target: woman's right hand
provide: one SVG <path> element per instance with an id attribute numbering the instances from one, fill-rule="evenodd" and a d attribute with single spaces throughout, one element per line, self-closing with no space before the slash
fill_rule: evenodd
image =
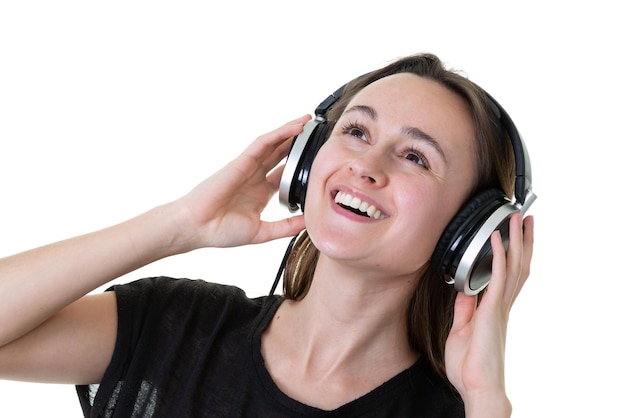
<path id="1" fill-rule="evenodd" d="M 306 115 L 292 121 L 275 130 L 258 137 L 245 151 L 220 170 L 194 188 L 191 192 L 174 202 L 181 210 L 183 217 L 179 225 L 181 234 L 177 237 L 182 245 L 188 250 L 204 247 L 230 247 L 264 242 L 279 238 L 295 235 L 304 228 L 304 220 L 302 215 L 293 216 L 277 221 L 269 222 L 261 220 L 261 214 L 272 196 L 277 192 L 283 167 L 276 167 L 288 153 L 294 136 L 299 134 L 310 117 Z"/>

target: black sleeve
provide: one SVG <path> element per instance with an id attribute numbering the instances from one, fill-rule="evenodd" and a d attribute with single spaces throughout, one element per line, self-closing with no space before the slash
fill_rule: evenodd
<path id="1" fill-rule="evenodd" d="M 242 290 L 235 287 L 214 284 L 201 280 L 177 279 L 159 277 L 140 280 L 108 289 L 116 292 L 118 311 L 118 330 L 114 354 L 94 397 L 94 387 L 78 386 L 77 390 L 85 416 L 107 416 L 107 412 L 115 412 L 110 416 L 130 416 L 140 411 L 140 416 L 148 415 L 159 407 L 160 398 L 156 393 L 168 393 L 168 399 L 180 392 L 182 397 L 194 390 L 185 388 L 195 366 L 204 360 L 213 348 L 213 342 L 219 337 L 219 331 L 234 315 L 228 305 L 235 305 L 236 309 L 241 309 L 241 301 L 249 301 Z"/>

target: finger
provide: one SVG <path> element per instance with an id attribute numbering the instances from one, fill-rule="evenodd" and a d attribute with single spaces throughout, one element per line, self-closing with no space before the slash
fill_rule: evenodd
<path id="1" fill-rule="evenodd" d="M 280 184 L 280 182 L 284 168 L 284 165 L 282 165 L 277 167 L 273 170 L 267 175 L 267 180 L 273 189 L 273 190 L 277 190 Z"/>
<path id="2" fill-rule="evenodd" d="M 534 243 L 534 216 L 527 216 L 523 222 L 523 250 L 522 273 L 523 277 L 527 278 L 530 273 L 530 266 L 533 253 Z"/>
<path id="3" fill-rule="evenodd" d="M 516 213 L 511 218 L 509 224 L 509 245 L 506 256 L 506 264 L 507 278 L 505 294 L 505 300 L 509 301 L 509 308 L 519 293 L 523 284 L 524 280 L 522 273 L 522 265 L 524 250 L 522 224 L 522 217 L 521 213 Z"/>
<path id="4" fill-rule="evenodd" d="M 283 126 L 298 124 L 303 124 L 307 122 L 307 121 L 311 119 L 311 115 L 307 114 L 306 114 L 296 118 L 289 122 L 288 122 Z"/>
<path id="5" fill-rule="evenodd" d="M 471 320 L 476 309 L 477 303 L 477 296 L 469 296 L 462 292 L 458 292 L 456 296 L 454 308 L 454 313 L 453 322 L 450 333 L 457 331 L 465 327 Z"/>
<path id="6" fill-rule="evenodd" d="M 277 146 L 283 144 L 302 131 L 304 124 L 311 119 L 310 115 L 304 115 L 272 131 L 262 135 L 249 145 L 245 152 L 250 155 L 263 161 L 264 161 L 273 154 Z"/>
<path id="7" fill-rule="evenodd" d="M 504 292 L 506 280 L 506 265 L 507 267 L 506 253 L 500 232 L 497 230 L 491 234 L 490 241 L 493 255 L 492 264 L 492 270 L 487 292 L 485 293 L 481 304 L 490 304 L 497 303 L 502 300 Z"/>
<path id="8" fill-rule="evenodd" d="M 300 123 L 303 119 L 305 123 L 311 118 L 307 115 L 303 117 L 296 120 L 295 125 L 299 128 L 297 132 L 293 136 L 289 137 L 284 141 L 276 146 L 273 152 L 265 159 L 264 164 L 267 172 L 272 169 L 287 156 L 290 151 L 292 147 L 295 136 L 301 134 L 303 129 L 304 125 Z"/>
<path id="9" fill-rule="evenodd" d="M 521 224 L 520 231 L 520 235 L 522 240 L 520 264 L 518 268 L 518 277 L 516 285 L 511 295 L 511 305 L 512 305 L 529 277 L 530 271 L 530 265 L 533 253 L 534 235 L 534 218 L 531 216 L 525 218 Z"/>
<path id="10" fill-rule="evenodd" d="M 276 167 L 288 154 L 291 149 L 293 142 L 294 137 L 290 137 L 289 140 L 284 142 L 277 145 L 272 153 L 268 156 L 267 156 L 263 162 L 263 164 L 267 171 L 268 171 Z"/>

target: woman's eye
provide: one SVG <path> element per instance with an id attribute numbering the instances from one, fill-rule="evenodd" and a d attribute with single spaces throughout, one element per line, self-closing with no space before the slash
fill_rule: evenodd
<path id="1" fill-rule="evenodd" d="M 424 168 L 428 168 L 428 164 L 423 154 L 420 152 L 416 150 L 407 150 L 404 154 L 404 158 L 414 163 L 426 167 Z"/>
<path id="2" fill-rule="evenodd" d="M 367 137 L 365 133 L 364 129 L 359 126 L 351 124 L 343 127 L 342 132 L 343 130 L 343 133 L 348 135 L 353 136 L 363 141 L 367 142 Z"/>

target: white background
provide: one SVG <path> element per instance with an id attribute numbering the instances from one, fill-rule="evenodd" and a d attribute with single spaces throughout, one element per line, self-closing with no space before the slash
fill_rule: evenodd
<path id="1" fill-rule="evenodd" d="M 544 1 L 510 2 L 326 1 L 305 2 L 251 1 L 235 2 L 23 1 L 0 4 L 0 256 L 114 224 L 179 196 L 234 157 L 255 137 L 313 109 L 320 101 L 346 81 L 403 55 L 431 51 L 484 87 L 508 110 L 525 138 L 533 165 L 534 190 L 539 197 L 532 210 L 536 218 L 536 245 L 531 277 L 512 312 L 508 341 L 507 384 L 516 417 L 626 416 L 622 409 L 624 392 L 623 293 L 625 274 L 622 269 L 625 227 L 622 214 L 624 77 L 623 29 L 617 2 Z M 124 281 L 159 274 L 239 284 L 252 295 L 267 293 L 287 243 L 283 240 L 258 246 L 223 250 L 203 250 L 158 262 L 120 279 Z M 0 417 L 81 417 L 73 387 L 0 381 Z M 275 199 L 268 210 L 268 217 L 288 215 Z"/>

